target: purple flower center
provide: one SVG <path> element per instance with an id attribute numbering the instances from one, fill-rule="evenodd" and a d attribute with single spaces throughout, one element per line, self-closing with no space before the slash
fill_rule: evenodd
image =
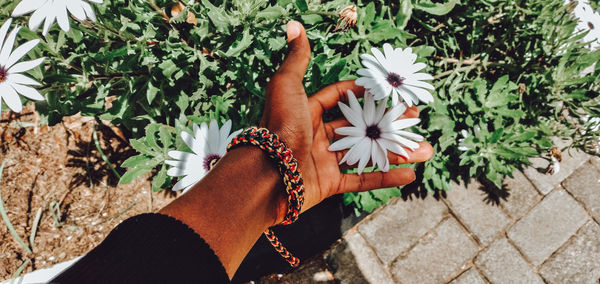
<path id="1" fill-rule="evenodd" d="M 206 171 L 208 171 L 212 169 L 221 157 L 220 155 L 216 154 L 210 154 L 204 158 L 204 161 L 203 166 Z"/>
<path id="2" fill-rule="evenodd" d="M 388 74 L 387 81 L 387 82 L 393 86 L 395 88 L 400 86 L 403 85 L 403 81 L 406 79 L 395 73 L 391 72 Z"/>
<path id="3" fill-rule="evenodd" d="M 370 138 L 375 140 L 380 138 L 381 132 L 380 128 L 376 125 L 373 125 L 366 128 L 366 136 Z"/>
<path id="4" fill-rule="evenodd" d="M 7 78 L 7 71 L 1 64 L 0 66 L 0 83 L 5 81 Z"/>
<path id="5" fill-rule="evenodd" d="M 591 30 L 595 29 L 595 27 L 592 22 L 588 22 L 588 24 L 587 22 L 588 26 Z"/>

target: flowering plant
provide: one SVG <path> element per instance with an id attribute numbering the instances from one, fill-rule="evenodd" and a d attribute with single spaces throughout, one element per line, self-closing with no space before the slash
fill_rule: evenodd
<path id="1" fill-rule="evenodd" d="M 435 155 L 431 160 L 416 167 L 420 183 L 429 191 L 449 189 L 451 180 L 477 177 L 501 187 L 503 178 L 527 164 L 529 157 L 545 155 L 553 145 L 549 137 L 571 138 L 573 147 L 595 152 L 600 134 L 594 118 L 600 117 L 599 72 L 600 51 L 596 49 L 600 26 L 597 1 L 530 0 L 432 1 L 428 0 L 374 1 L 352 3 L 348 1 L 284 0 L 183 1 L 161 0 L 128 1 L 124 0 L 65 0 L 58 1 L 9 0 L 0 2 L 0 23 L 21 27 L 14 46 L 29 46 L 40 42 L 24 55 L 25 48 L 18 51 L 20 62 L 7 67 L 0 53 L 0 90 L 8 89 L 10 93 L 0 93 L 3 100 L 11 109 L 18 110 L 15 91 L 25 98 L 37 100 L 36 108 L 45 123 L 56 124 L 65 116 L 80 113 L 122 126 L 138 153 L 120 166 L 129 170 L 120 179 L 125 183 L 153 171 L 153 190 L 171 188 L 174 176 L 188 174 L 177 161 L 186 152 L 201 156 L 189 138 L 192 132 L 197 140 L 195 126 L 214 120 L 219 127 L 232 120 L 231 130 L 258 124 L 263 106 L 265 85 L 285 54 L 284 25 L 293 18 L 305 24 L 314 54 L 305 78 L 305 88 L 309 95 L 338 80 L 363 78 L 356 82 L 370 89 L 376 100 L 390 97 L 390 107 L 400 104 L 419 104 L 421 122 L 413 129 L 434 145 Z M 401 194 L 400 189 L 392 188 L 368 192 L 347 194 L 345 200 L 359 210 L 370 211 L 393 196 Z M 17 87 L 6 87 L 11 77 L 22 79 L 18 73 L 26 73 L 29 79 Z M 406 55 L 407 61 L 384 63 L 396 53 Z M 376 159 L 381 168 L 387 167 L 384 160 Z M 2 42 L 13 42 L 13 38 L 1 38 Z M 340 113 L 327 113 L 331 120 Z"/>

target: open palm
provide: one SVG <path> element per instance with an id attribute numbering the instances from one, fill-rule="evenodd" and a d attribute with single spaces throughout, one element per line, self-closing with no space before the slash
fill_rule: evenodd
<path id="1" fill-rule="evenodd" d="M 415 180 L 415 172 L 409 168 L 401 168 L 393 169 L 388 172 L 377 172 L 358 174 L 342 174 L 340 170 L 351 166 L 338 164 L 347 151 L 332 152 L 328 150 L 330 143 L 340 138 L 333 130 L 350 124 L 346 119 L 324 122 L 322 118 L 324 112 L 336 106 L 339 101 L 348 101 L 347 90 L 351 90 L 359 97 L 363 95 L 364 89 L 351 81 L 342 81 L 326 87 L 310 97 L 307 97 L 302 81 L 310 59 L 310 46 L 304 28 L 300 23 L 293 21 L 287 24 L 288 48 L 288 55 L 278 70 L 272 77 L 267 89 L 265 109 L 261 125 L 278 134 L 292 150 L 298 162 L 303 176 L 305 188 L 305 201 L 302 211 L 312 207 L 328 197 L 339 193 L 363 191 L 374 189 L 404 185 Z M 391 164 L 409 163 L 426 161 L 433 153 L 431 145 L 423 141 L 417 150 L 410 152 L 410 159 L 391 153 L 387 154 Z M 407 117 L 418 117 L 417 107 L 412 107 L 402 116 Z"/>

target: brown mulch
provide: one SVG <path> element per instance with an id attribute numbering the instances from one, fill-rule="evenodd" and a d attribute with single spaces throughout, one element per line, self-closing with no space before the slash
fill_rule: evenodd
<path id="1" fill-rule="evenodd" d="M 36 214 L 41 207 L 42 214 L 34 241 L 32 254 L 27 253 L 11 235 L 5 223 L 0 218 L 0 280 L 9 279 L 24 261 L 31 260 L 25 269 L 24 273 L 43 268 L 84 254 L 101 242 L 112 229 L 123 220 L 134 215 L 147 212 L 155 212 L 175 198 L 175 194 L 167 190 L 156 193 L 151 191 L 151 182 L 147 176 L 125 185 L 117 185 L 118 179 L 101 157 L 96 149 L 92 135 L 95 125 L 104 152 L 120 173 L 125 171 L 117 166 L 135 152 L 119 129 L 96 123 L 93 119 L 77 115 L 66 118 L 61 123 L 51 127 L 39 125 L 39 118 L 32 105 L 28 105 L 20 115 L 5 110 L 0 117 L 0 162 L 6 161 L 1 184 L 1 196 L 10 221 L 21 238 L 28 244 Z M 50 206 L 54 203 L 60 204 L 59 209 L 56 218 L 52 216 Z"/>

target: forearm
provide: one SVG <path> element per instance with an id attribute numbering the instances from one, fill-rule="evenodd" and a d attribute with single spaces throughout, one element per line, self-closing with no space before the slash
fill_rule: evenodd
<path id="1" fill-rule="evenodd" d="M 162 209 L 160 213 L 171 216 L 183 222 L 195 231 L 209 244 L 221 261 L 229 276 L 233 276 L 245 256 L 264 230 L 276 223 L 286 210 L 285 206 L 286 202 L 280 176 L 275 166 L 260 149 L 253 147 L 241 147 L 233 150 L 223 157 L 211 171 L 196 185 L 188 192 Z"/>

